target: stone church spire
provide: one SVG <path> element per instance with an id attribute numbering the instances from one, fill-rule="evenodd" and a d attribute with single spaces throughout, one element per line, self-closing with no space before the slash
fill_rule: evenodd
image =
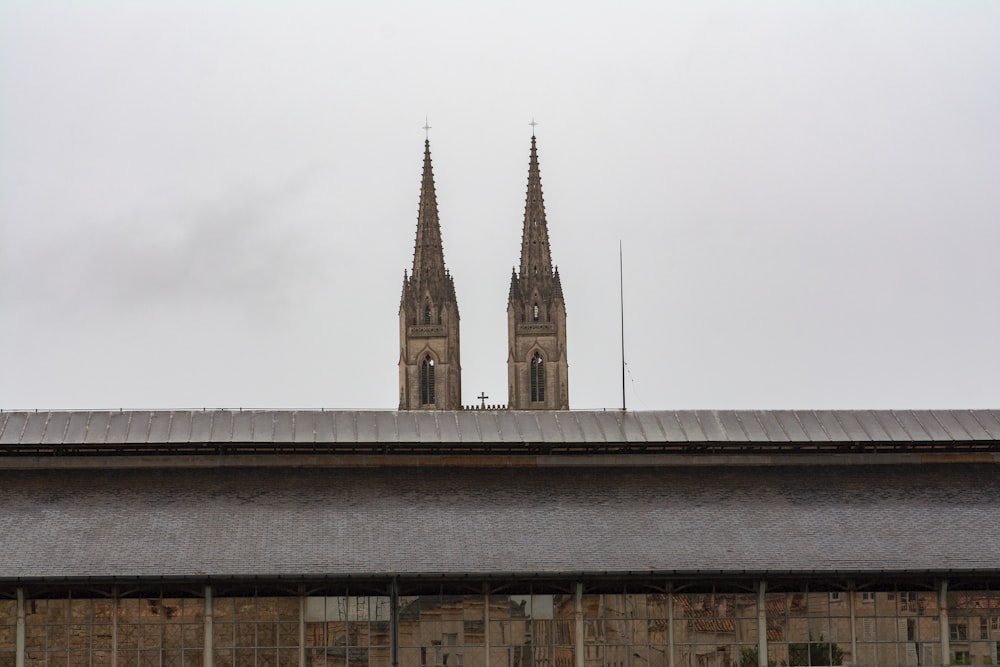
<path id="1" fill-rule="evenodd" d="M 413 278 L 419 280 L 440 280 L 445 273 L 442 241 L 430 150 L 429 140 L 425 140 L 425 146 L 421 190 L 418 211 L 418 218 L 412 272 Z"/>
<path id="2" fill-rule="evenodd" d="M 459 316 L 453 279 L 445 266 L 429 143 L 428 139 L 425 143 L 423 170 L 412 271 L 411 275 L 404 274 L 400 308 L 399 409 L 459 409 L 461 405 L 461 375 L 459 341 Z"/>
<path id="3" fill-rule="evenodd" d="M 545 282 L 550 281 L 552 276 L 552 267 L 545 210 L 537 152 L 536 139 L 532 135 L 529 162 L 529 168 L 520 267 L 521 280 Z"/>
<path id="4" fill-rule="evenodd" d="M 533 134 L 530 147 L 528 178 L 519 272 L 512 273 L 508 304 L 508 408 L 513 409 L 568 409 L 568 366 L 566 352 L 566 313 L 560 277 L 552 264 L 536 141 Z"/>

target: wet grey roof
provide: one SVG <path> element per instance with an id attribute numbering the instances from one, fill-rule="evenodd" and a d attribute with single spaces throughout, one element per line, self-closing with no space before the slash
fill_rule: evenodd
<path id="1" fill-rule="evenodd" d="M 27 578 L 358 576 L 476 574 L 570 576 L 591 573 L 810 573 L 983 571 L 1000 575 L 1000 466 L 945 465 L 937 466 L 774 467 L 674 469 L 624 468 L 479 469 L 252 469 L 82 471 L 0 471 L 0 581 Z"/>
<path id="2" fill-rule="evenodd" d="M 473 444 L 508 443 L 825 443 L 834 442 L 883 443 L 960 443 L 1000 441 L 1000 410 L 775 410 L 604 412 L 572 411 L 374 411 L 180 410 L 172 411 L 61 411 L 0 413 L 0 454 L 4 445 L 91 446 L 134 444 L 232 443 L 385 443 L 460 443 Z"/>

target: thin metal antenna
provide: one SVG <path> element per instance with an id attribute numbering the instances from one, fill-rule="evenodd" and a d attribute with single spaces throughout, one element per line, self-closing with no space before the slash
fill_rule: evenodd
<path id="1" fill-rule="evenodd" d="M 621 343 L 622 365 L 622 404 L 621 411 L 626 412 L 626 373 L 625 350 L 625 340 L 624 335 L 625 331 L 624 316 L 623 266 L 622 242 L 620 239 L 619 244 L 620 284 L 620 302 L 621 324 Z"/>

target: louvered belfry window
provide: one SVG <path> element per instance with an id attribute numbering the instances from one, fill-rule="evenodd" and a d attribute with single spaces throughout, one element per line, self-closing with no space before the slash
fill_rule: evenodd
<path id="1" fill-rule="evenodd" d="M 435 403 L 435 375 L 434 371 L 435 361 L 427 354 L 421 364 L 420 379 L 421 405 L 431 405 Z"/>
<path id="2" fill-rule="evenodd" d="M 545 375 L 544 362 L 540 355 L 537 351 L 531 360 L 530 369 L 530 382 L 531 402 L 544 402 L 545 398 Z"/>

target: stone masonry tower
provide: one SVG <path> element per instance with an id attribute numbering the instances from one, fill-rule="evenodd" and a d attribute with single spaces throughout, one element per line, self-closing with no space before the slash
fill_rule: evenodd
<path id="1" fill-rule="evenodd" d="M 552 267 L 535 136 L 531 140 L 527 193 L 519 274 L 515 269 L 512 274 L 508 305 L 508 338 L 509 342 L 508 373 L 509 392 L 508 408 L 522 410 L 531 409 L 568 410 L 568 368 L 566 346 L 566 312 L 558 269 Z"/>
<path id="2" fill-rule="evenodd" d="M 423 171 L 412 272 L 404 275 L 400 309 L 399 410 L 461 409 L 461 376 L 459 334 L 459 316 L 453 279 L 445 267 L 429 144 L 429 139 L 425 144 Z"/>

